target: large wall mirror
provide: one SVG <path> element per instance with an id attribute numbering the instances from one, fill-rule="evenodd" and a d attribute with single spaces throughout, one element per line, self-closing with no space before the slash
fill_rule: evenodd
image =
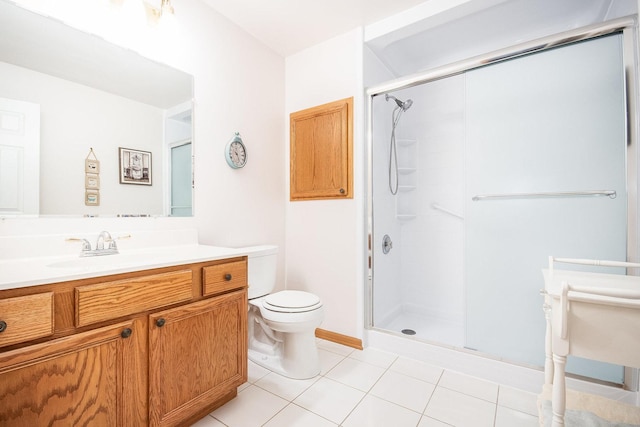
<path id="1" fill-rule="evenodd" d="M 134 52 L 114 45 L 96 36 L 81 32 L 60 22 L 29 11 L 5 0 L 0 0 L 0 216 L 6 217 L 26 215 L 55 216 L 192 216 L 193 177 L 192 135 L 193 79 L 191 75 L 145 58 Z M 99 161 L 97 170 L 87 170 L 86 159 Z"/>

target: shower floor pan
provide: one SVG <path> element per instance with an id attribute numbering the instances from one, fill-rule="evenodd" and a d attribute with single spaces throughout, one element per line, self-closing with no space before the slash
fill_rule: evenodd
<path id="1" fill-rule="evenodd" d="M 464 347 L 464 325 L 462 321 L 453 321 L 449 319 L 443 319 L 439 317 L 422 314 L 412 313 L 401 313 L 384 324 L 375 326 L 381 329 L 399 333 L 416 338 L 421 340 L 444 344 L 456 347 Z M 415 334 L 410 333 L 414 330 Z"/>

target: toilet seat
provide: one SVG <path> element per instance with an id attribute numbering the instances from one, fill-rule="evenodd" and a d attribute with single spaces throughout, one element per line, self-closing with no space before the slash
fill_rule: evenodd
<path id="1" fill-rule="evenodd" d="M 322 307 L 322 303 L 320 299 L 317 295 L 303 291 L 285 290 L 268 295 L 264 298 L 262 304 L 265 309 L 276 312 L 285 313 L 296 313 L 312 311 Z"/>

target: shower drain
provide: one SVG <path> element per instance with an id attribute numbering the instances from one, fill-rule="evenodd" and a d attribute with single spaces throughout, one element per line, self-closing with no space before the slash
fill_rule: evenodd
<path id="1" fill-rule="evenodd" d="M 410 329 L 405 329 L 401 330 L 401 332 L 406 335 L 414 335 L 417 333 L 414 330 Z"/>

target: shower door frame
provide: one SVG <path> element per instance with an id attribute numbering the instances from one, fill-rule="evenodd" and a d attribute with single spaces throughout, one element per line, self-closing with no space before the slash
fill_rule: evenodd
<path id="1" fill-rule="evenodd" d="M 638 175 L 637 171 L 638 157 L 637 143 L 638 139 L 638 63 L 637 15 L 633 15 L 548 36 L 446 65 L 374 86 L 366 90 L 366 99 L 367 201 L 367 252 L 368 257 L 365 292 L 365 328 L 384 331 L 373 326 L 373 266 L 375 261 L 373 247 L 373 135 L 373 98 L 377 96 L 458 75 L 474 69 L 550 49 L 615 33 L 621 33 L 623 37 L 623 65 L 625 74 L 627 142 L 626 160 L 627 206 L 627 261 L 638 262 L 640 251 L 640 237 L 638 233 Z M 624 367 L 624 386 L 626 390 L 639 391 L 639 369 Z M 627 269 L 627 275 L 640 275 L 635 269 Z M 483 353 L 467 350 L 479 355 Z"/>

